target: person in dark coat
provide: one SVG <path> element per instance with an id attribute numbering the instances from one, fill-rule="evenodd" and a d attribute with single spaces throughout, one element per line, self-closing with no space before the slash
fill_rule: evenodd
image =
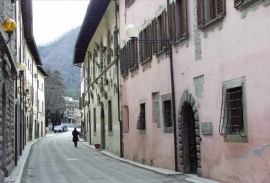
<path id="1" fill-rule="evenodd" d="M 76 129 L 75 127 L 72 133 L 73 137 L 73 141 L 76 148 L 77 147 L 77 143 L 79 140 L 79 136 L 78 138 L 79 133 Z"/>

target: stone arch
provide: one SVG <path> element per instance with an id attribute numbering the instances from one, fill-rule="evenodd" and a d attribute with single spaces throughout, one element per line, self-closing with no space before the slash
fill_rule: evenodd
<path id="1" fill-rule="evenodd" d="M 1 117 L 1 130 L 2 138 L 1 149 L 2 153 L 1 158 L 1 168 L 2 170 L 5 174 L 6 177 L 8 174 L 6 167 L 5 168 L 6 162 L 6 142 L 7 144 L 6 132 L 7 114 L 7 96 L 6 87 L 4 83 L 1 83 Z"/>
<path id="2" fill-rule="evenodd" d="M 199 127 L 200 127 L 199 123 L 199 119 L 198 106 L 191 92 L 187 89 L 183 92 L 183 93 L 180 100 L 178 108 L 177 122 L 178 130 L 178 144 L 177 142 L 178 148 L 178 160 L 179 170 L 185 173 L 188 173 L 187 169 L 189 165 L 189 162 L 187 162 L 188 150 L 188 139 L 185 137 L 186 133 L 184 129 L 186 124 L 183 118 L 184 109 L 186 105 L 191 105 L 194 116 L 195 126 L 196 144 L 197 164 L 197 175 L 201 177 L 201 169 L 200 142 L 200 131 Z"/>

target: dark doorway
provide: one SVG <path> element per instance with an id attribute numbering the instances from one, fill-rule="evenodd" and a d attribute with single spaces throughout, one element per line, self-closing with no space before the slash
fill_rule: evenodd
<path id="1" fill-rule="evenodd" d="M 101 111 L 101 149 L 105 149 L 105 125 L 104 123 L 105 119 L 104 121 L 105 116 L 104 113 L 104 109 L 102 106 Z"/>
<path id="2" fill-rule="evenodd" d="M 190 104 L 191 103 L 185 103 L 183 109 L 184 109 L 183 114 L 183 120 L 185 124 L 186 134 L 185 136 L 187 140 L 185 145 L 186 149 L 185 153 L 186 155 L 186 168 L 187 172 L 194 174 L 197 174 L 197 158 L 196 143 L 195 124 L 194 113 Z"/>
<path id="3" fill-rule="evenodd" d="M 2 96 L 2 142 L 1 147 L 2 145 L 1 149 L 2 153 L 1 160 L 1 167 L 2 169 L 5 173 L 5 177 L 6 176 L 8 175 L 6 171 L 5 172 L 6 159 L 6 145 L 7 141 L 6 130 L 7 124 L 6 126 L 7 114 L 7 96 L 5 88 L 5 85 L 3 85 Z"/>

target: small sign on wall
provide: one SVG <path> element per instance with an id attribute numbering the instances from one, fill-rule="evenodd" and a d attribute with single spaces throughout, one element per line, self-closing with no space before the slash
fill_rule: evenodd
<path id="1" fill-rule="evenodd" d="M 212 122 L 204 122 L 201 124 L 202 130 L 202 134 L 205 135 L 212 135 Z"/>

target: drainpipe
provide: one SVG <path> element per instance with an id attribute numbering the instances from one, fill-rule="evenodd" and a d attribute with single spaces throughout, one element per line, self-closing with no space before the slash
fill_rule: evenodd
<path id="1" fill-rule="evenodd" d="M 120 100 L 119 79 L 120 75 L 119 77 L 119 60 L 118 51 L 119 47 L 118 40 L 118 25 L 117 27 L 118 23 L 117 21 L 118 15 L 117 17 L 118 9 L 118 5 L 117 0 L 113 0 L 115 1 L 115 26 L 116 32 L 117 30 L 116 37 L 117 43 L 115 47 L 116 51 L 114 52 L 117 53 L 116 59 L 115 62 L 117 69 L 116 68 L 117 72 L 117 84 L 118 90 L 117 94 L 118 92 L 117 98 L 118 96 L 118 118 L 120 130 L 120 157 L 123 158 L 123 135 L 122 122 L 120 116 Z"/>
<path id="2" fill-rule="evenodd" d="M 175 95 L 174 78 L 173 66 L 172 49 L 172 45 L 169 41 L 169 52 L 170 68 L 171 86 L 172 94 L 172 98 L 173 114 L 172 113 L 173 118 L 174 140 L 174 144 L 175 162 L 175 171 L 178 171 L 177 156 L 177 139 L 176 122 L 176 118 L 175 101 Z M 166 29 L 167 35 L 167 39 L 170 40 L 170 35 L 168 23 L 169 23 L 169 16 L 167 16 L 167 24 Z M 169 9 L 170 0 L 167 0 L 167 12 Z"/>

